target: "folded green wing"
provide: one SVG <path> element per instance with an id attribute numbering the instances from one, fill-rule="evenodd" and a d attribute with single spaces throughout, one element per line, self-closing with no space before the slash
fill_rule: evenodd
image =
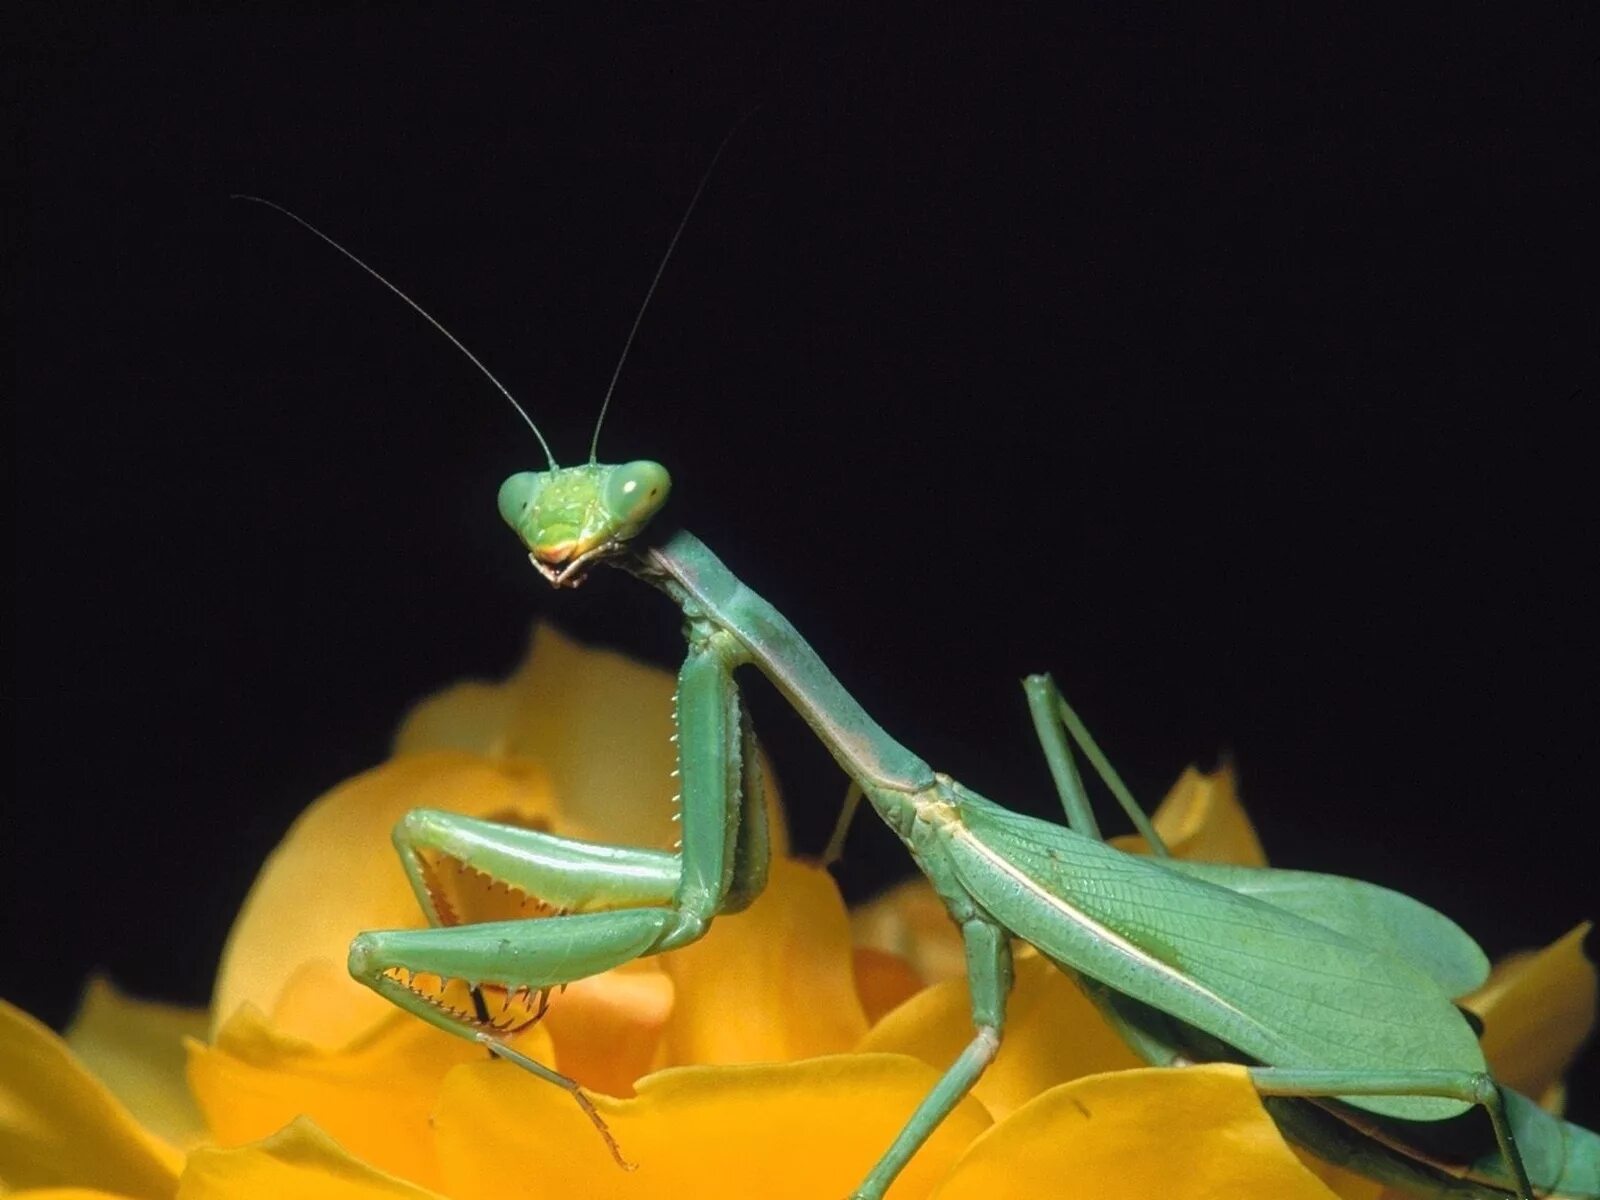
<path id="1" fill-rule="evenodd" d="M 1107 846 L 1062 827 L 1008 811 L 959 788 L 960 822 L 944 826 L 946 847 L 961 883 L 984 908 L 1051 958 L 1212 1034 L 1255 1060 L 1274 1066 L 1385 1072 L 1409 1069 L 1484 1070 L 1484 1061 L 1473 1032 L 1436 981 L 1407 962 L 1290 911 Z M 1452 1117 L 1469 1106 L 1456 1100 L 1408 1097 L 1348 1097 L 1349 1104 L 1384 1115 L 1422 1120 Z"/>
<path id="2" fill-rule="evenodd" d="M 1249 896 L 1332 929 L 1360 943 L 1402 959 L 1432 977 L 1449 998 L 1459 997 L 1483 985 L 1490 963 L 1475 941 L 1451 919 L 1405 894 L 1359 880 L 1311 872 L 1166 859 L 1160 863 L 1166 869 Z"/>

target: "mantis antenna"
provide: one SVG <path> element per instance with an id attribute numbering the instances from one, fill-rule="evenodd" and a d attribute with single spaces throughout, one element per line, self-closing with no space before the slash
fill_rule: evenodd
<path id="1" fill-rule="evenodd" d="M 589 463 L 593 465 L 597 460 L 598 437 L 623 366 L 640 327 L 644 315 L 655 293 L 674 250 L 719 162 L 720 158 L 737 131 L 755 110 L 751 109 L 741 116 L 723 138 L 701 178 L 669 242 L 635 317 L 604 396 L 601 409 L 595 425 L 591 442 Z"/>
<path id="2" fill-rule="evenodd" d="M 508 390 L 468 348 L 436 319 L 404 292 L 380 273 L 334 239 L 292 211 L 270 200 L 247 194 L 234 194 L 229 198 L 257 203 L 274 210 L 298 224 L 340 253 L 398 297 L 438 331 L 468 359 L 500 392 L 529 426 L 546 454 L 551 470 L 557 470 L 558 466 L 542 433 L 526 411 Z"/>

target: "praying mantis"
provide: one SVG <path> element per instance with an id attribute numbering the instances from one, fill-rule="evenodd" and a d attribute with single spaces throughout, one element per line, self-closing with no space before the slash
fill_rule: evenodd
<path id="1" fill-rule="evenodd" d="M 1467 1198 L 1600 1197 L 1600 1136 L 1554 1117 L 1490 1077 L 1473 1026 L 1452 1001 L 1483 983 L 1489 965 L 1475 942 L 1449 919 L 1403 894 L 1351 879 L 1305 872 L 1182 862 L 1169 857 L 1145 814 L 1047 674 L 1024 680 L 1028 707 L 1067 820 L 1066 827 L 1007 810 L 940 772 L 892 737 L 856 701 L 778 609 L 747 587 L 693 534 L 658 522 L 673 482 L 657 462 L 600 463 L 596 445 L 611 393 L 608 389 L 586 463 L 562 468 L 528 414 L 467 348 L 382 275 L 294 213 L 260 200 L 300 223 L 399 296 L 485 373 L 530 425 L 544 450 L 548 469 L 514 474 L 499 489 L 499 510 L 542 577 L 555 588 L 576 588 L 597 568 L 620 569 L 661 592 L 681 611 L 687 648 L 674 700 L 682 837 L 676 852 L 586 842 L 425 808 L 410 812 L 393 831 L 402 866 L 431 928 L 359 933 L 349 946 L 349 974 L 396 1005 L 572 1093 L 623 1166 L 629 1165 L 580 1085 L 508 1044 L 509 1034 L 541 1018 L 552 989 L 700 939 L 715 918 L 742 910 L 763 890 L 770 854 L 761 772 L 735 672 L 753 666 L 792 704 L 852 782 L 846 817 L 864 799 L 902 841 L 959 928 L 965 951 L 973 1036 L 852 1193 L 855 1200 L 877 1200 L 994 1059 L 1003 1037 L 1015 939 L 1030 944 L 1072 977 L 1137 1054 L 1154 1065 L 1239 1062 L 1285 1133 L 1323 1158 L 1420 1195 Z M 461 923 L 440 873 L 448 862 L 517 890 L 548 910 L 540 918 Z M 1081 752 L 1155 851 L 1153 857 L 1124 853 L 1102 840 L 1076 761 Z M 1476 1108 L 1488 1116 L 1470 1151 L 1439 1148 L 1436 1130 Z M 624 360 L 651 295 L 711 173 L 707 170 L 662 260 L 622 352 Z M 448 980 L 471 1002 L 445 998 Z"/>

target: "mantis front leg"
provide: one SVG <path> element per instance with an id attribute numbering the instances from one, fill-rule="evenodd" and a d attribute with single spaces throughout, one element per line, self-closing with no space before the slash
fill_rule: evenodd
<path id="1" fill-rule="evenodd" d="M 596 844 L 430 810 L 412 811 L 393 835 L 414 891 L 433 929 L 363 932 L 350 943 L 350 974 L 400 1007 L 447 1031 L 484 1044 L 496 1053 L 571 1091 L 604 1134 L 604 1126 L 574 1082 L 504 1046 L 502 1038 L 539 1019 L 549 990 L 700 938 L 717 914 L 746 906 L 764 887 L 769 857 L 768 830 L 754 742 L 741 711 L 733 670 L 745 659 L 742 647 L 725 633 L 690 628 L 690 649 L 680 672 L 676 708 L 683 839 L 678 853 Z M 508 886 L 557 911 L 555 916 L 462 924 L 438 868 L 446 860 Z M 482 1005 L 480 988 L 504 994 L 500 1015 L 492 1020 Z M 540 994 L 540 1006 L 519 1020 L 511 1016 L 517 997 Z M 471 1007 L 447 1000 L 446 986 L 456 980 L 474 997 Z M 426 977 L 439 980 L 438 989 L 422 986 Z"/>

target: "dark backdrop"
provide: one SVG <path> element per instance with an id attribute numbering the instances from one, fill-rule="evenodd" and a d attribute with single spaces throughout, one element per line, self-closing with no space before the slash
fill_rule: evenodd
<path id="1" fill-rule="evenodd" d="M 17 34 L 24 71 L 21 385 L 17 398 L 16 790 L 6 809 L 4 993 L 59 1022 L 95 968 L 138 993 L 200 1002 L 228 923 L 262 857 L 311 797 L 378 758 L 401 709 L 447 680 L 508 669 L 535 614 L 668 665 L 680 653 L 672 612 L 623 577 L 552 597 L 494 515 L 498 481 L 540 457 L 507 407 L 448 345 L 370 281 L 282 218 L 226 197 L 256 191 L 303 211 L 409 289 L 494 367 L 570 459 L 578 456 L 635 307 L 711 150 L 754 104 L 673 261 L 619 388 L 603 447 L 609 457 L 657 456 L 676 473 L 675 512 L 793 618 L 884 724 L 943 769 L 1030 812 L 1053 804 L 1016 680 L 1052 668 L 1140 793 L 1153 799 L 1185 764 L 1231 755 L 1273 861 L 1372 877 L 1456 914 L 1495 952 L 1550 940 L 1595 909 L 1592 662 L 1592 440 L 1581 432 L 1597 383 L 1593 257 L 1595 18 L 1577 5 L 1474 7 L 1441 23 L 1343 16 L 978 18 L 957 8 L 697 8 L 673 16 L 495 21 L 367 7 L 324 16 L 53 17 Z M 820 847 L 844 784 L 795 718 L 753 685 L 802 848 Z M 854 897 L 908 869 L 898 846 L 864 821 L 843 874 Z"/>

